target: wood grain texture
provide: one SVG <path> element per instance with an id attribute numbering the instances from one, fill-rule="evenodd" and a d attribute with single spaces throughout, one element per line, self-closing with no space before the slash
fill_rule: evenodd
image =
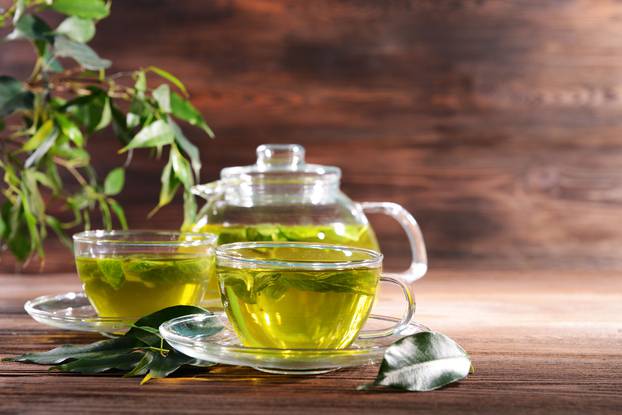
<path id="1" fill-rule="evenodd" d="M 140 386 L 137 378 L 126 379 L 113 374 L 92 376 L 48 373 L 45 366 L 0 362 L 0 413 L 109 413 L 112 404 L 116 413 L 345 413 L 498 414 L 616 414 L 622 410 L 622 326 L 622 281 L 617 272 L 582 273 L 496 271 L 433 271 L 416 285 L 418 300 L 417 320 L 456 339 L 471 355 L 477 372 L 458 384 L 431 393 L 367 392 L 355 391 L 356 386 L 374 379 L 378 366 L 368 366 L 311 377 L 291 377 L 263 374 L 247 368 L 220 366 L 210 372 L 190 371 Z M 44 277 L 0 276 L 0 356 L 48 349 L 60 344 L 93 341 L 97 336 L 47 328 L 31 320 L 22 310 L 23 301 L 37 295 L 63 292 L 79 288 L 75 275 L 55 275 Z M 392 303 L 399 293 L 385 292 L 379 306 L 381 312 L 395 313 Z"/>
<path id="2" fill-rule="evenodd" d="M 622 120 L 622 3 L 612 0 L 412 1 L 320 0 L 311 2 L 254 0 L 178 1 L 115 1 L 112 16 L 100 24 L 93 46 L 121 70 L 156 64 L 173 71 L 188 83 L 196 105 L 203 111 L 218 135 L 215 141 L 204 140 L 196 131 L 188 134 L 201 142 L 205 180 L 214 180 L 222 167 L 254 162 L 254 147 L 265 142 L 303 143 L 311 161 L 343 167 L 343 189 L 356 200 L 389 200 L 403 204 L 417 216 L 427 239 L 431 266 L 529 268 L 535 267 L 597 269 L 622 268 L 622 232 Z M 131 169 L 127 191 L 120 197 L 129 207 L 129 222 L 135 227 L 176 227 L 179 223 L 180 205 L 165 210 L 149 222 L 144 217 L 158 197 L 157 164 L 140 155 Z M 391 264 L 397 266 L 406 251 L 399 227 L 381 219 L 375 222 Z M 23 76 L 29 68 L 30 51 L 22 45 L 2 45 L 0 71 Z M 123 162 L 103 135 L 91 141 L 101 173 Z M 51 257 L 47 270 L 69 269 L 71 256 Z"/>

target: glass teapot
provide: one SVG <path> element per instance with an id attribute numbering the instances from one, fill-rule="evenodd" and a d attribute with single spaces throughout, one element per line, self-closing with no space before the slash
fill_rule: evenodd
<path id="1" fill-rule="evenodd" d="M 379 250 L 378 241 L 364 213 L 382 213 L 393 217 L 403 228 L 409 239 L 412 255 L 410 268 L 398 275 L 405 281 L 412 282 L 423 276 L 427 270 L 427 257 L 423 237 L 415 218 L 400 205 L 388 202 L 354 202 L 339 190 L 341 171 L 336 167 L 305 163 L 305 150 L 301 145 L 288 145 L 268 144 L 257 147 L 257 161 L 256 165 L 224 168 L 220 180 L 192 187 L 193 193 L 204 198 L 207 202 L 198 213 L 196 222 L 185 230 L 216 233 L 219 237 L 219 244 L 244 241 L 297 241 L 327 243 Z"/>

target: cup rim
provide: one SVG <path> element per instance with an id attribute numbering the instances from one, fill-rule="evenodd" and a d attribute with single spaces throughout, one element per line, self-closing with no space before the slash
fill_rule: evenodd
<path id="1" fill-rule="evenodd" d="M 74 243 L 82 243 L 96 245 L 109 245 L 129 247 L 183 247 L 208 246 L 215 246 L 217 242 L 218 236 L 211 233 L 185 232 L 162 230 L 153 230 L 148 229 L 144 230 L 90 230 L 77 233 L 72 236 Z M 167 237 L 170 239 L 161 239 L 159 240 L 155 237 Z M 128 240 L 123 238 L 137 238 Z M 193 238 L 191 239 L 179 239 L 181 238 Z"/>
<path id="2" fill-rule="evenodd" d="M 309 242 L 273 242 L 259 241 L 257 242 L 240 242 L 221 245 L 216 248 L 216 261 L 217 265 L 226 266 L 234 268 L 262 268 L 320 270 L 332 270 L 362 268 L 379 268 L 382 266 L 383 256 L 380 252 L 368 249 L 332 244 L 325 244 Z M 369 259 L 346 261 L 327 262 L 317 261 L 269 260 L 245 258 L 232 255 L 228 252 L 238 249 L 260 248 L 261 247 L 287 248 L 328 249 L 342 251 L 353 251 L 369 255 Z"/>

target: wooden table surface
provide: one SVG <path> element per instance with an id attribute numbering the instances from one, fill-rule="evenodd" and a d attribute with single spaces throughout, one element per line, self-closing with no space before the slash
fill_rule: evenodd
<path id="1" fill-rule="evenodd" d="M 620 272 L 502 271 L 467 271 L 433 270 L 416 285 L 418 300 L 417 320 L 456 339 L 471 355 L 477 371 L 466 380 L 441 390 L 428 393 L 372 392 L 356 391 L 356 386 L 372 380 L 378 366 L 369 366 L 310 377 L 290 377 L 264 374 L 251 369 L 220 366 L 208 373 L 192 372 L 140 386 L 138 378 L 123 378 L 111 374 L 92 376 L 48 373 L 45 366 L 0 362 L 0 413 L 75 413 L 98 412 L 133 413 L 159 412 L 164 413 L 319 413 L 470 413 L 510 414 L 515 413 L 620 413 L 622 409 L 622 276 Z M 48 328 L 31 320 L 22 309 L 24 301 L 35 296 L 79 289 L 76 276 L 58 274 L 43 276 L 0 275 L 0 353 L 2 357 L 25 352 L 48 349 L 64 343 L 93 341 L 97 336 Z"/>

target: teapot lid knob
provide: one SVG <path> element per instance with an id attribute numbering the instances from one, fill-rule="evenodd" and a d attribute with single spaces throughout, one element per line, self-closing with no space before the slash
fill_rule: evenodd
<path id="1" fill-rule="evenodd" d="M 295 170 L 305 164 L 305 150 L 301 145 L 293 144 L 264 144 L 257 147 L 257 165 L 260 170 L 269 170 L 274 168 Z"/>

